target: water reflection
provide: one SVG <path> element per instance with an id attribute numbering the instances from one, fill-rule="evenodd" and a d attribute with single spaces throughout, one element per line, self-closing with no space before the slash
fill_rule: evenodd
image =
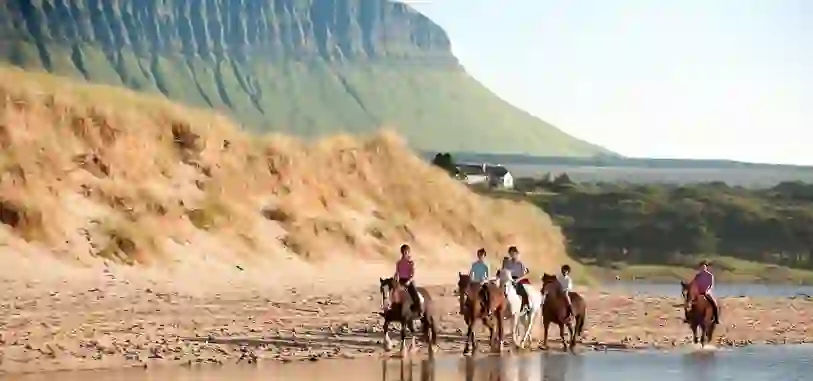
<path id="1" fill-rule="evenodd" d="M 106 372 L 80 372 L 35 374 L 15 377 L 18 381 L 97 381 L 108 380 L 131 381 L 217 381 L 224 380 L 247 381 L 293 381 L 300 380 L 323 381 L 586 381 L 619 381 L 633 378 L 645 380 L 674 381 L 736 379 L 743 381 L 786 380 L 802 380 L 813 381 L 813 346 L 756 346 L 752 348 L 710 351 L 672 352 L 650 351 L 630 353 L 618 352 L 599 353 L 587 352 L 574 355 L 558 353 L 533 353 L 518 355 L 461 357 L 452 355 L 440 356 L 435 360 L 418 358 L 380 361 L 368 359 L 325 361 L 317 364 L 305 363 L 260 365 L 256 367 L 236 366 L 213 367 L 132 369 Z"/>
<path id="2" fill-rule="evenodd" d="M 710 351 L 711 352 L 705 352 L 689 353 L 682 356 L 681 361 L 681 370 L 685 380 L 710 380 L 718 378 L 715 353 Z"/>
<path id="3" fill-rule="evenodd" d="M 575 381 L 582 380 L 582 356 L 550 354 L 545 353 L 536 355 L 516 356 L 486 356 L 478 358 L 466 357 L 456 362 L 457 372 L 449 372 L 441 366 L 440 372 L 434 360 L 428 359 L 413 362 L 409 360 L 399 361 L 397 367 L 390 361 L 382 361 L 382 381 L 436 381 L 437 374 L 441 374 L 440 381 L 464 379 L 468 381 Z"/>

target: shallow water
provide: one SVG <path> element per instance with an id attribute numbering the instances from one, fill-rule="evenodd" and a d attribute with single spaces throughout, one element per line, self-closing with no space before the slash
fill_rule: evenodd
<path id="1" fill-rule="evenodd" d="M 293 381 L 303 380 L 314 381 L 340 380 L 355 381 L 553 381 L 625 381 L 631 379 L 667 381 L 678 380 L 727 380 L 752 381 L 777 380 L 788 381 L 813 380 L 813 345 L 789 345 L 785 346 L 752 346 L 748 348 L 699 350 L 689 347 L 666 352 L 649 351 L 627 352 L 586 352 L 575 355 L 559 353 L 531 353 L 519 356 L 505 355 L 500 357 L 482 355 L 473 359 L 447 353 L 433 361 L 416 357 L 413 361 L 365 359 L 355 360 L 333 360 L 314 363 L 273 364 L 258 366 L 232 366 L 221 368 L 173 368 L 142 370 L 83 372 L 31 375 L 13 379 L 24 381 L 92 381 L 96 380 L 139 381 L 212 381 L 219 380 L 252 381 L 268 380 Z"/>
<path id="2" fill-rule="evenodd" d="M 813 296 L 813 286 L 789 285 L 774 285 L 742 283 L 720 283 L 714 286 L 714 294 L 718 297 L 740 297 L 744 296 L 753 297 L 767 297 L 771 298 L 780 297 L 801 297 Z M 678 282 L 669 283 L 630 282 L 620 281 L 618 282 L 609 282 L 602 286 L 607 292 L 613 292 L 616 290 L 623 293 L 631 293 L 644 295 L 680 297 L 680 286 Z"/>

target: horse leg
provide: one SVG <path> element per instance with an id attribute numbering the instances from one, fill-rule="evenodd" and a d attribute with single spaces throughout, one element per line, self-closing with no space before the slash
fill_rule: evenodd
<path id="1" fill-rule="evenodd" d="M 575 348 L 576 337 L 575 332 L 574 326 L 571 322 L 571 320 L 568 320 L 567 326 L 570 336 L 570 351 L 573 352 Z"/>
<path id="2" fill-rule="evenodd" d="M 483 316 L 480 320 L 483 325 L 489 330 L 489 345 L 493 347 L 495 344 L 496 339 L 495 334 L 495 329 L 493 324 L 491 320 L 492 319 L 487 316 Z"/>
<path id="3" fill-rule="evenodd" d="M 405 353 L 406 349 L 406 332 L 408 323 L 406 319 L 401 321 L 401 346 L 400 350 L 402 354 L 402 357 Z"/>
<path id="4" fill-rule="evenodd" d="M 580 314 L 579 314 L 576 320 L 576 324 L 575 331 L 577 336 L 580 337 L 583 335 L 583 331 L 586 318 L 586 311 L 584 311 Z"/>
<path id="5" fill-rule="evenodd" d="M 543 330 L 544 334 L 543 339 L 543 347 L 546 351 L 548 348 L 548 338 L 550 322 L 548 319 L 543 317 Z"/>
<path id="6" fill-rule="evenodd" d="M 527 319 L 527 315 L 523 315 L 516 320 L 518 320 L 515 325 L 516 326 L 515 333 L 516 337 L 514 340 L 514 344 L 515 348 L 521 348 L 525 332 L 523 331 L 527 323 L 526 324 Z"/>
<path id="7" fill-rule="evenodd" d="M 497 315 L 497 328 L 498 342 L 499 346 L 498 348 L 500 353 L 502 353 L 503 348 L 504 328 L 504 322 L 503 315 L 505 312 L 504 308 L 499 310 L 499 315 Z"/>
<path id="8" fill-rule="evenodd" d="M 476 323 L 476 319 L 472 319 L 467 322 L 468 327 L 466 337 L 466 342 L 463 354 L 468 354 L 471 346 L 472 352 L 476 350 L 476 345 L 474 333 L 474 326 Z"/>
<path id="9" fill-rule="evenodd" d="M 523 337 L 521 348 L 525 348 L 527 341 L 530 340 L 532 333 L 535 321 L 537 320 L 538 310 L 532 309 L 529 317 L 527 322 L 525 334 L 524 339 Z"/>
<path id="10" fill-rule="evenodd" d="M 692 323 L 691 326 L 691 328 L 693 336 L 693 342 L 694 344 L 698 344 L 699 340 L 697 333 L 698 324 Z"/>
<path id="11" fill-rule="evenodd" d="M 716 324 L 715 323 L 711 323 L 713 324 L 710 324 L 707 330 L 707 343 L 711 343 L 712 341 L 713 335 L 716 328 Z"/>
<path id="12" fill-rule="evenodd" d="M 706 343 L 707 333 L 707 325 L 703 324 L 700 327 L 701 334 L 700 337 L 700 341 L 701 347 L 705 347 Z"/>
<path id="13" fill-rule="evenodd" d="M 559 323 L 560 337 L 561 340 L 563 345 L 563 352 L 566 352 L 568 348 L 567 342 L 565 339 L 565 333 L 564 335 L 565 329 L 565 325 L 561 323 Z"/>
<path id="14" fill-rule="evenodd" d="M 410 332 L 411 338 L 411 343 L 409 347 L 410 352 L 411 351 L 415 351 L 417 349 L 416 340 L 416 336 L 417 331 L 415 327 L 414 320 L 410 319 L 408 321 L 408 328 Z"/>
<path id="15" fill-rule="evenodd" d="M 437 344 L 436 337 L 436 331 L 434 319 L 432 316 L 426 316 L 422 318 L 422 327 L 424 339 L 429 347 L 430 355 L 431 355 Z"/>
<path id="16" fill-rule="evenodd" d="M 431 335 L 431 344 L 430 344 L 434 351 L 435 348 L 439 348 L 437 342 L 437 330 L 436 323 L 434 317 L 430 317 L 428 320 L 429 324 L 429 332 Z"/>
<path id="17" fill-rule="evenodd" d="M 423 339 L 426 343 L 431 344 L 431 340 L 429 328 L 428 318 L 424 316 L 424 317 L 421 318 L 421 330 L 423 338 Z"/>
<path id="18" fill-rule="evenodd" d="M 515 318 L 514 325 L 514 343 L 515 347 L 519 347 L 525 332 L 521 330 L 525 327 L 526 316 L 522 315 Z"/>
<path id="19" fill-rule="evenodd" d="M 384 336 L 384 342 L 385 350 L 387 351 L 391 350 L 391 341 L 389 336 L 389 332 L 390 320 L 386 317 L 385 320 L 383 324 Z"/>

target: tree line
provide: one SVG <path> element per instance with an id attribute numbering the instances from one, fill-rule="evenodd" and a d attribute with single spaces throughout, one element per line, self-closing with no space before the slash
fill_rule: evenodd
<path id="1" fill-rule="evenodd" d="M 769 188 L 751 189 L 719 182 L 687 184 L 578 183 L 564 173 L 539 179 L 516 179 L 517 191 L 513 193 L 499 192 L 491 195 L 529 201 L 546 211 L 562 229 L 568 243 L 570 253 L 577 258 L 607 264 L 611 263 L 684 265 L 687 257 L 722 255 L 752 261 L 813 270 L 813 184 L 796 181 L 783 182 Z M 453 169 L 453 159 L 447 154 L 438 154 L 435 165 Z"/>
<path id="2" fill-rule="evenodd" d="M 592 259 L 600 263 L 622 262 L 638 264 L 684 264 L 684 257 L 691 256 L 723 255 L 747 260 L 813 270 L 813 185 L 799 182 L 785 182 L 768 189 L 757 190 L 729 186 L 724 183 L 711 183 L 687 185 L 652 184 L 643 185 L 605 184 L 574 184 L 568 187 L 555 186 L 557 193 L 529 197 L 531 201 L 546 211 L 562 228 L 568 240 L 571 253 L 579 258 Z"/>

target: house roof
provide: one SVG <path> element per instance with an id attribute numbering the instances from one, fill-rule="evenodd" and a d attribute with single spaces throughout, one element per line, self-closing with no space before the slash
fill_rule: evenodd
<path id="1" fill-rule="evenodd" d="M 456 166 L 461 173 L 468 175 L 484 175 L 485 173 L 483 172 L 482 165 L 470 164 L 461 164 Z"/>
<path id="2" fill-rule="evenodd" d="M 505 176 L 508 172 L 508 171 L 505 167 L 501 166 L 487 166 L 486 170 L 489 174 L 490 175 L 498 176 L 500 177 Z"/>
<path id="3" fill-rule="evenodd" d="M 482 164 L 476 164 L 468 163 L 466 164 L 458 164 L 457 167 L 460 172 L 467 175 L 486 175 L 500 177 L 504 176 L 509 172 L 505 167 L 497 165 L 486 165 L 486 170 L 484 173 Z"/>

